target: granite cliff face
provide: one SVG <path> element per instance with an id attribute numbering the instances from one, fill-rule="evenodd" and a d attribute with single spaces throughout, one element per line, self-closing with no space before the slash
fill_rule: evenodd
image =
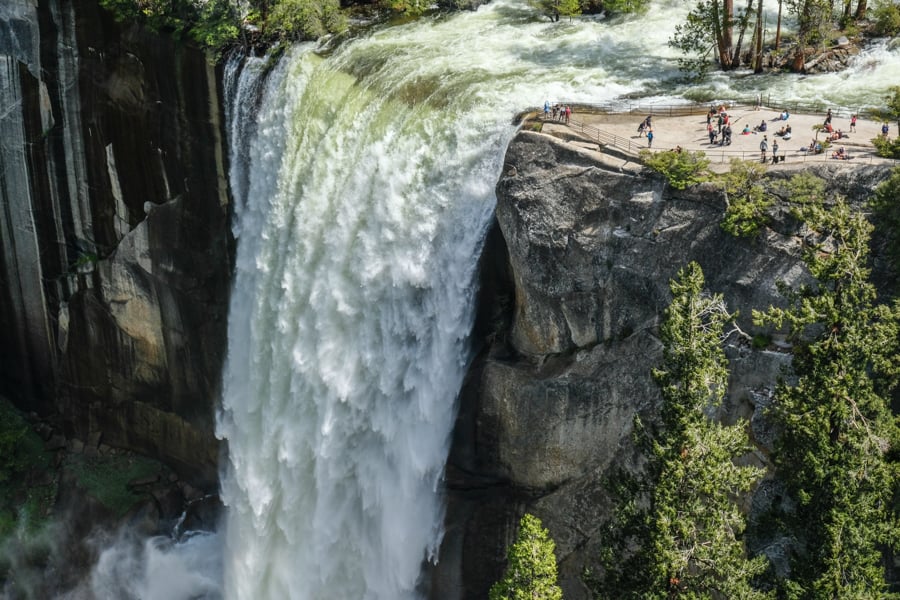
<path id="1" fill-rule="evenodd" d="M 20 407 L 49 419 L 69 437 L 95 446 L 99 442 L 155 456 L 200 484 L 215 486 L 218 449 L 213 433 L 213 414 L 225 350 L 227 305 L 232 247 L 216 72 L 203 52 L 132 26 L 118 24 L 92 0 L 9 0 L 0 7 L 0 50 L 3 118 L 2 125 L 0 243 L 0 386 Z"/>
<path id="2" fill-rule="evenodd" d="M 670 190 L 657 175 L 541 134 L 522 131 L 508 148 L 504 172 L 498 185 L 497 226 L 485 252 L 480 324 L 487 340 L 464 389 L 448 473 L 449 494 L 448 529 L 435 579 L 435 598 L 485 597 L 490 584 L 502 574 L 506 545 L 512 541 L 518 517 L 527 510 L 539 515 L 557 543 L 561 581 L 566 598 L 588 598 L 578 576 L 595 560 L 603 543 L 597 532 L 609 514 L 610 502 L 603 481 L 613 467 L 635 468 L 639 461 L 630 436 L 635 413 L 652 420 L 660 396 L 650 371 L 661 360 L 662 346 L 657 336 L 658 319 L 670 300 L 668 283 L 680 267 L 693 260 L 702 265 L 710 291 L 723 293 L 730 309 L 741 311 L 740 326 L 753 333 L 749 310 L 782 303 L 775 281 L 797 282 L 807 275 L 798 258 L 797 224 L 784 208 L 766 236 L 749 242 L 731 237 L 719 227 L 725 205 L 715 187 L 703 185 L 681 192 Z M 719 415 L 726 421 L 754 417 L 754 408 L 767 402 L 780 369 L 789 363 L 790 355 L 776 345 L 761 351 L 735 337 L 727 348 L 731 372 L 730 392 Z M 860 170 L 823 168 L 822 175 L 847 196 L 859 200 L 886 172 L 871 168 Z M 771 433 L 757 413 L 753 426 L 760 450 L 748 460 L 763 462 Z"/>

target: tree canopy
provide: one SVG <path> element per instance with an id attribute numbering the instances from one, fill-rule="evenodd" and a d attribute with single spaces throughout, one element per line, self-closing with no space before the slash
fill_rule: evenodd
<path id="1" fill-rule="evenodd" d="M 798 211 L 807 225 L 804 261 L 816 281 L 788 292 L 789 307 L 753 313 L 756 323 L 785 327 L 794 346 L 792 369 L 796 382 L 780 382 L 772 412 L 782 431 L 775 448 L 776 471 L 796 503 L 796 510 L 780 515 L 789 536 L 795 540 L 790 576 L 780 584 L 786 598 L 889 598 L 885 581 L 883 549 L 897 544 L 900 535 L 893 500 L 897 491 L 898 465 L 896 457 L 897 423 L 890 410 L 887 393 L 896 386 L 900 361 L 900 305 L 878 305 L 866 264 L 871 226 L 862 214 L 852 211 L 842 198 L 829 208 L 818 202 L 804 203 Z"/>
<path id="2" fill-rule="evenodd" d="M 557 564 L 554 552 L 556 546 L 538 517 L 526 513 L 520 520 L 516 541 L 507 549 L 507 567 L 503 578 L 492 586 L 489 595 L 490 600 L 562 600 L 562 592 L 557 583 Z"/>

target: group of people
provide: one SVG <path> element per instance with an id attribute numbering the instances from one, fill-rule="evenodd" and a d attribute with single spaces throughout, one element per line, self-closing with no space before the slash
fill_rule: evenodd
<path id="1" fill-rule="evenodd" d="M 654 137 L 654 133 L 652 127 L 652 115 L 648 115 L 638 126 L 637 130 L 638 134 L 638 137 L 642 137 L 645 133 L 648 141 L 648 147 L 652 147 L 652 142 Z"/>
<path id="2" fill-rule="evenodd" d="M 570 120 L 572 112 L 571 107 L 568 105 L 555 104 L 551 106 L 549 100 L 545 101 L 543 110 L 545 120 L 551 120 L 560 121 L 568 124 Z"/>
<path id="3" fill-rule="evenodd" d="M 707 114 L 707 128 L 710 144 L 730 145 L 732 140 L 732 117 L 727 113 L 726 106 L 711 107 Z M 772 140 L 771 145 L 766 134 L 769 126 L 764 118 L 758 125 L 751 127 L 749 123 L 744 126 L 741 133 L 745 135 L 760 133 L 764 136 L 759 147 L 762 162 L 767 162 L 768 151 L 772 149 L 772 163 L 783 161 L 785 156 L 778 156 L 779 146 L 777 138 Z M 817 154 L 825 152 L 828 142 L 839 140 L 849 136 L 840 129 L 835 130 L 832 124 L 833 117 L 832 110 L 828 109 L 822 127 L 828 135 L 824 145 L 815 139 L 806 147 L 800 150 Z M 547 100 L 543 106 L 544 118 L 569 123 L 572 112 L 570 105 L 550 104 Z M 648 115 L 639 124 L 637 128 L 638 137 L 646 136 L 648 144 L 651 149 L 655 135 L 652 124 L 652 115 Z M 789 141 L 792 137 L 792 128 L 789 123 L 784 123 L 772 136 Z M 842 145 L 832 153 L 832 158 L 844 160 L 849 159 L 850 155 Z M 850 118 L 849 132 L 855 133 L 859 115 L 853 114 Z M 786 122 L 790 117 L 790 112 L 786 109 L 772 120 Z M 882 136 L 887 138 L 889 131 L 888 123 L 884 122 L 881 129 Z M 681 151 L 681 147 L 677 146 L 676 152 Z"/>
<path id="4" fill-rule="evenodd" d="M 710 144 L 713 145 L 717 143 L 717 139 L 719 145 L 730 145 L 732 141 L 732 122 L 731 117 L 727 112 L 725 107 L 722 105 L 717 108 L 711 108 L 707 115 L 707 131 L 709 136 Z M 712 124 L 715 118 L 715 125 Z"/>
<path id="5" fill-rule="evenodd" d="M 760 143 L 761 160 L 762 164 L 767 162 L 767 152 L 769 148 L 767 135 L 763 135 L 763 139 Z M 779 147 L 777 140 L 773 140 L 772 147 L 772 163 L 774 164 L 779 161 L 778 151 Z M 783 155 L 781 159 L 783 161 Z"/>
<path id="6" fill-rule="evenodd" d="M 774 133 L 774 136 L 781 137 L 785 140 L 790 140 L 792 136 L 792 129 L 790 123 L 781 127 L 778 131 Z"/>

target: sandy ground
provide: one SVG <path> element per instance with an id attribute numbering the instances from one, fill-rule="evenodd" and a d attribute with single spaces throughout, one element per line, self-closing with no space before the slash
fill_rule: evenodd
<path id="1" fill-rule="evenodd" d="M 778 143 L 778 154 L 785 156 L 783 166 L 796 165 L 811 161 L 830 161 L 836 163 L 897 163 L 877 156 L 870 140 L 881 133 L 881 122 L 859 119 L 854 133 L 849 133 L 850 123 L 849 115 L 834 116 L 831 123 L 835 130 L 841 129 L 845 136 L 839 141 L 832 142 L 833 147 L 820 154 L 805 151 L 816 134 L 812 126 L 824 123 L 825 115 L 791 114 L 786 122 L 779 120 L 780 109 L 763 107 L 757 111 L 753 107 L 729 110 L 733 132 L 731 145 L 709 144 L 705 114 L 682 116 L 653 116 L 652 121 L 654 135 L 652 150 L 670 150 L 678 146 L 691 151 L 704 151 L 715 166 L 720 163 L 723 169 L 732 158 L 761 161 L 760 143 L 766 134 L 768 143 L 767 161 L 771 164 L 773 141 Z M 569 126 L 552 122 L 544 123 L 545 133 L 558 134 L 566 131 L 579 133 L 584 139 L 593 139 L 635 153 L 648 147 L 647 138 L 637 133 L 637 127 L 646 115 L 638 114 L 584 114 L 573 113 Z M 769 129 L 764 133 L 741 134 L 745 124 L 749 123 L 751 130 L 765 120 Z M 773 135 L 788 122 L 792 128 L 792 138 L 786 141 Z M 831 153 L 843 145 L 851 157 L 851 161 L 840 161 L 833 158 Z M 817 139 L 822 142 L 827 134 L 820 132 Z"/>

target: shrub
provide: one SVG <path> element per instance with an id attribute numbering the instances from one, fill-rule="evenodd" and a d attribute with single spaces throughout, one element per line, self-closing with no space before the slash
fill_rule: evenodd
<path id="1" fill-rule="evenodd" d="M 642 150 L 641 157 L 645 163 L 654 170 L 663 174 L 674 189 L 683 190 L 689 186 L 697 184 L 707 180 L 709 160 L 705 157 L 705 153 L 701 151 L 696 152 L 678 151 L 665 151 L 652 153 L 648 150 Z"/>
<path id="2" fill-rule="evenodd" d="M 894 138 L 893 140 L 879 136 L 871 140 L 879 156 L 887 158 L 900 159 L 900 137 Z"/>
<path id="3" fill-rule="evenodd" d="M 726 200 L 726 209 L 721 225 L 722 229 L 736 237 L 754 237 L 769 221 L 768 209 L 773 205 L 774 201 L 761 183 L 765 168 L 761 164 L 737 160 L 733 160 L 729 171 L 719 177 Z"/>
<path id="4" fill-rule="evenodd" d="M 272 9 L 265 23 L 267 31 L 271 34 L 290 39 L 315 39 L 329 33 L 336 33 L 342 31 L 346 28 L 346 21 L 340 10 L 340 3 L 336 0 L 281 0 Z"/>
<path id="5" fill-rule="evenodd" d="M 900 33 L 900 4 L 889 0 L 882 0 L 876 4 L 875 9 L 871 12 L 874 22 L 874 32 L 879 35 L 886 36 L 893 36 Z"/>

